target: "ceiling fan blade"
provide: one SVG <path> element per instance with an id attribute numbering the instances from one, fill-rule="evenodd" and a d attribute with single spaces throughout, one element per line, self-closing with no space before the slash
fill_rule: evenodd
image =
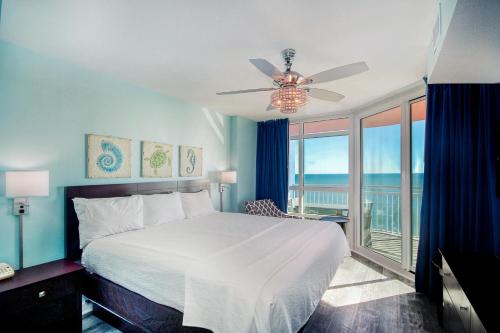
<path id="1" fill-rule="evenodd" d="M 215 94 L 220 95 L 224 95 L 239 94 L 246 93 L 259 92 L 276 90 L 278 88 L 258 88 L 256 89 L 252 89 L 240 90 L 232 91 L 218 92 Z"/>
<path id="2" fill-rule="evenodd" d="M 269 104 L 267 108 L 266 107 L 266 111 L 272 111 L 276 109 L 272 104 Z"/>
<path id="3" fill-rule="evenodd" d="M 332 81 L 344 78 L 358 74 L 367 71 L 369 68 L 365 62 L 358 62 L 351 64 L 342 66 L 321 72 L 306 78 L 302 84 L 312 84 L 325 82 Z"/>
<path id="4" fill-rule="evenodd" d="M 323 100 L 337 102 L 344 98 L 345 96 L 341 94 L 327 90 L 323 89 L 313 88 L 307 88 L 308 93 L 311 97 Z"/>
<path id="5" fill-rule="evenodd" d="M 268 76 L 272 78 L 274 80 L 276 80 L 283 77 L 283 73 L 275 66 L 266 60 L 261 58 L 256 58 L 258 59 L 249 59 L 249 61 L 263 73 Z"/>

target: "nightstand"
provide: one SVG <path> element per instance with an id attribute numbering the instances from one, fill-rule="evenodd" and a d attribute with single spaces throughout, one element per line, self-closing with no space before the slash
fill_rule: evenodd
<path id="1" fill-rule="evenodd" d="M 39 332 L 43 331 L 60 332 L 82 332 L 81 297 L 80 279 L 84 267 L 68 260 L 59 260 L 19 270 L 12 278 L 0 281 L 0 327 L 9 328 L 13 331 L 28 331 Z"/>

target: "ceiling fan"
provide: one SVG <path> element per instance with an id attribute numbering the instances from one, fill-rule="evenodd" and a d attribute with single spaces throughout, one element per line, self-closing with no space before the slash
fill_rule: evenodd
<path id="1" fill-rule="evenodd" d="M 305 77 L 301 74 L 291 69 L 295 54 L 295 49 L 287 48 L 281 52 L 284 60 L 286 69 L 283 73 L 275 66 L 266 60 L 260 58 L 248 60 L 263 73 L 271 78 L 275 87 L 251 89 L 232 91 L 218 92 L 217 95 L 225 95 L 269 91 L 273 91 L 270 103 L 266 110 L 279 109 L 281 113 L 288 114 L 295 113 L 298 109 L 306 104 L 309 96 L 318 99 L 335 102 L 339 101 L 345 97 L 341 94 L 328 90 L 310 87 L 307 85 L 332 81 L 348 77 L 367 71 L 368 67 L 365 62 L 359 62 L 330 69 L 311 76 Z"/>

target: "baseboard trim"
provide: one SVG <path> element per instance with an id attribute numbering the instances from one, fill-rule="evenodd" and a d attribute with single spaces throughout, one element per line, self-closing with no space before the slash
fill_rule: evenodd
<path id="1" fill-rule="evenodd" d="M 392 275 L 400 281 L 414 288 L 414 283 L 415 281 L 413 273 L 409 272 L 402 273 L 375 259 L 367 256 L 360 252 L 352 248 L 351 252 L 354 258 L 363 260 L 366 264 L 378 267 L 382 273 L 388 273 Z"/>

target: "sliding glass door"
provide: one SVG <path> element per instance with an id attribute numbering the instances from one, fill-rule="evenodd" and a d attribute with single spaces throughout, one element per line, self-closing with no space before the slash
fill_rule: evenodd
<path id="1" fill-rule="evenodd" d="M 360 189 L 359 202 L 359 221 L 357 225 L 359 238 L 358 244 L 364 252 L 378 260 L 386 262 L 389 267 L 413 272 L 416 265 L 420 228 L 424 166 L 424 144 L 426 101 L 425 96 L 417 99 L 403 100 L 395 106 L 378 112 L 372 112 L 359 117 L 359 185 Z"/>
<path id="2" fill-rule="evenodd" d="M 402 252 L 401 217 L 401 211 L 400 207 L 401 195 L 401 107 L 397 107 L 361 119 L 361 140 L 362 144 L 361 185 L 361 245 L 400 263 Z"/>
<path id="3" fill-rule="evenodd" d="M 416 263 L 420 229 L 422 197 L 423 189 L 424 161 L 425 124 L 426 118 L 426 98 L 421 98 L 410 103 L 411 129 L 411 248 L 412 252 L 411 257 L 411 267 L 413 271 L 416 267 Z"/>

